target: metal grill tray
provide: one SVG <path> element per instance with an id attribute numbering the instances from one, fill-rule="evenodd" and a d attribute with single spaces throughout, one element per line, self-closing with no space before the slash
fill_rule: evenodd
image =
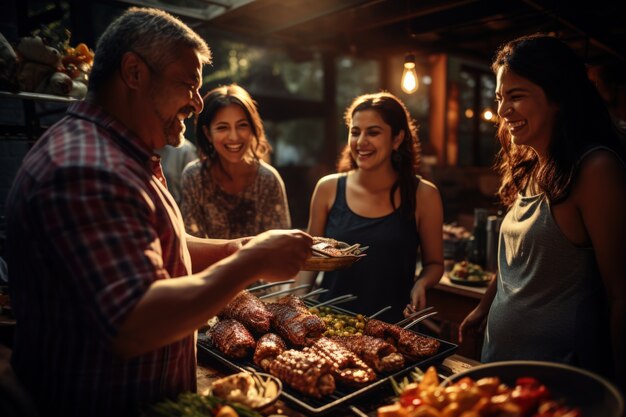
<path id="1" fill-rule="evenodd" d="M 393 374 L 382 377 L 378 380 L 362 388 L 351 388 L 339 385 L 333 394 L 317 399 L 304 395 L 284 384 L 281 396 L 286 401 L 298 408 L 312 415 L 322 415 L 339 407 L 350 405 L 352 400 L 375 390 L 388 382 L 390 377 L 397 378 L 411 371 L 416 367 L 424 368 L 434 363 L 438 363 L 455 352 L 459 346 L 436 338 L 440 343 L 439 351 L 434 355 L 417 362 L 411 363 L 401 370 Z M 243 371 L 248 367 L 252 367 L 258 371 L 263 372 L 252 360 L 233 360 L 225 357 L 220 351 L 213 347 L 208 337 L 203 334 L 199 334 L 197 346 L 200 353 L 206 353 L 226 366 L 236 371 Z M 354 315 L 355 313 L 335 307 L 331 307 L 339 312 Z"/>

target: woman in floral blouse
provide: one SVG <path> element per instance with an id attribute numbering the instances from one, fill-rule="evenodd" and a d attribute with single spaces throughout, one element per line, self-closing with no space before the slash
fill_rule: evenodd
<path id="1" fill-rule="evenodd" d="M 262 159 L 272 150 L 265 136 L 263 126 L 255 103 L 246 90 L 236 84 L 215 88 L 204 96 L 204 108 L 196 120 L 196 136 L 200 159 L 186 167 L 182 175 L 182 211 L 187 232 L 194 236 L 229 239 L 254 235 L 270 229 L 289 229 L 291 223 L 284 184 L 278 172 Z"/>

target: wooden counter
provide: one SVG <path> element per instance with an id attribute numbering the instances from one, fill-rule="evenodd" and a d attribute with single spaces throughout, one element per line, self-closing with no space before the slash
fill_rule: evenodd
<path id="1" fill-rule="evenodd" d="M 426 297 L 428 306 L 434 306 L 439 313 L 425 324 L 433 335 L 442 339 L 459 345 L 458 354 L 470 359 L 479 361 L 483 338 L 483 333 L 467 336 L 461 345 L 458 340 L 458 328 L 466 316 L 477 306 L 485 292 L 487 287 L 476 287 L 453 284 L 445 274 L 439 283 L 427 292 Z"/>

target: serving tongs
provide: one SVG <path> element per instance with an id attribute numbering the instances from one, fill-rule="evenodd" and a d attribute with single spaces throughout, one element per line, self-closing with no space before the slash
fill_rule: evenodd
<path id="1" fill-rule="evenodd" d="M 410 315 L 404 319 L 399 321 L 395 325 L 403 328 L 408 329 L 419 323 L 424 320 L 437 314 L 437 311 L 432 311 L 435 307 L 430 306 L 416 312 Z"/>

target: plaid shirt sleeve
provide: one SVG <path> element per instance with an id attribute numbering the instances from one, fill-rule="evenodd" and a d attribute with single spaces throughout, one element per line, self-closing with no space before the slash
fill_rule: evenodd
<path id="1" fill-rule="evenodd" d="M 41 186 L 29 205 L 31 219 L 36 219 L 37 228 L 41 231 L 40 238 L 44 240 L 45 254 L 56 267 L 61 269 L 60 279 L 78 294 L 79 299 L 96 300 L 85 304 L 94 316 L 99 327 L 109 337 L 113 337 L 118 327 L 154 280 L 169 277 L 163 265 L 160 242 L 154 229 L 148 227 L 155 222 L 155 214 L 153 205 L 143 186 L 123 169 L 116 171 L 80 166 L 55 170 L 55 176 Z"/>

